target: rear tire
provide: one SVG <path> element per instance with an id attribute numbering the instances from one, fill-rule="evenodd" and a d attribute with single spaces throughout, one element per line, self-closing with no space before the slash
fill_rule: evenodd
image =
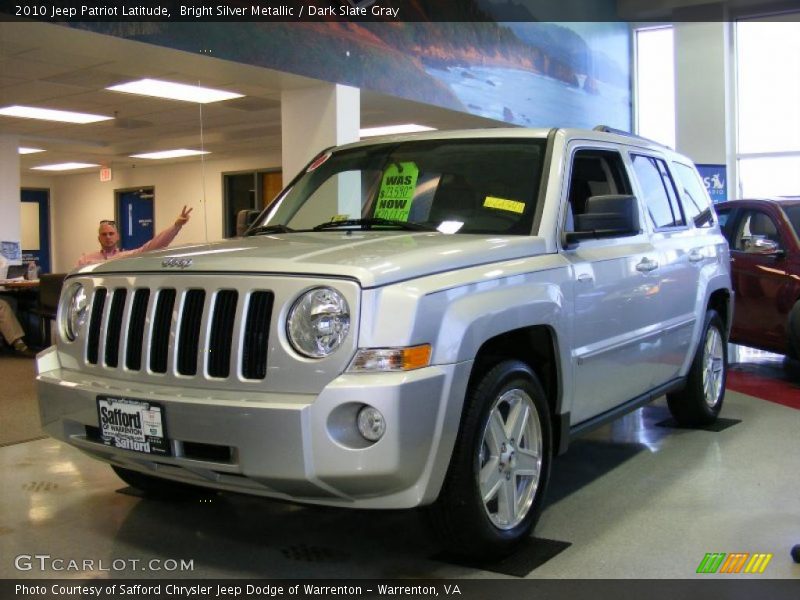
<path id="1" fill-rule="evenodd" d="M 511 553 L 517 545 L 529 537 L 541 511 L 549 476 L 552 452 L 551 420 L 545 394 L 536 376 L 527 364 L 508 359 L 484 373 L 468 391 L 462 421 L 442 490 L 435 504 L 429 509 L 432 525 L 445 545 L 452 553 L 473 559 L 499 559 Z"/>
<path id="2" fill-rule="evenodd" d="M 205 494 L 210 494 L 214 492 L 189 484 L 155 477 L 129 469 L 111 465 L 117 476 L 128 485 L 137 489 L 147 496 L 160 499 L 182 500 L 199 496 Z"/>
<path id="3" fill-rule="evenodd" d="M 727 341 L 723 322 L 715 310 L 707 310 L 702 333 L 683 391 L 667 394 L 668 407 L 673 417 L 683 427 L 700 427 L 708 425 L 715 421 L 721 410 L 724 398 L 727 373 Z"/>

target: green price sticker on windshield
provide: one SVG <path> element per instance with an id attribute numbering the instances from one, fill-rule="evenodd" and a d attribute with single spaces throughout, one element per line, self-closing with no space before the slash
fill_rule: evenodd
<path id="1" fill-rule="evenodd" d="M 377 205 L 373 217 L 406 222 L 408 219 L 419 173 L 418 167 L 412 162 L 402 162 L 389 165 L 384 172 L 378 196 Z"/>

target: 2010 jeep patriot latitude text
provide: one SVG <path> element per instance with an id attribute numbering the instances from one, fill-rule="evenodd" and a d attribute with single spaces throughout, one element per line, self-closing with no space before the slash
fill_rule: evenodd
<path id="1" fill-rule="evenodd" d="M 666 393 L 673 416 L 685 426 L 715 420 L 723 402 L 727 336 L 732 308 L 728 249 L 693 163 L 668 149 L 634 137 L 601 131 L 512 129 L 424 134 L 351 144 L 321 153 L 253 224 L 244 237 L 201 246 L 187 246 L 83 268 L 66 279 L 59 312 L 58 344 L 38 356 L 38 387 L 45 431 L 110 464 L 126 482 L 147 491 L 172 493 L 191 484 L 310 503 L 361 508 L 392 509 L 429 505 L 443 540 L 461 554 L 504 554 L 529 535 L 542 506 L 553 454 L 565 450 L 571 437 Z"/>

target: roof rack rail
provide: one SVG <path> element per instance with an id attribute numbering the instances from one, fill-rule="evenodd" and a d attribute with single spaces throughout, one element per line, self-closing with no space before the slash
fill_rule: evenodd
<path id="1" fill-rule="evenodd" d="M 620 135 L 637 139 L 663 147 L 669 148 L 669 146 L 655 140 L 636 134 L 602 124 L 594 127 L 594 131 L 610 133 Z"/>

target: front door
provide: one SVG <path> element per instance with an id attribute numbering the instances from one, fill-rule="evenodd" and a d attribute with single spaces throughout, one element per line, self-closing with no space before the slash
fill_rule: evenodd
<path id="1" fill-rule="evenodd" d="M 735 328 L 736 342 L 762 347 L 767 346 L 781 352 L 786 352 L 786 330 L 787 314 L 793 303 L 790 293 L 792 283 L 784 256 L 776 252 L 766 254 L 758 253 L 756 245 L 756 240 L 768 240 L 779 244 L 779 249 L 784 247 L 776 225 L 771 215 L 755 209 L 747 209 L 741 213 L 735 227 L 731 249 L 732 278 L 736 292 L 735 315 Z"/>
<path id="2" fill-rule="evenodd" d="M 138 248 L 154 237 L 154 210 L 153 206 L 154 194 L 153 188 L 143 188 L 135 190 L 117 192 L 117 219 L 121 250 L 129 250 Z"/>
<path id="3" fill-rule="evenodd" d="M 42 273 L 49 273 L 51 269 L 50 254 L 49 211 L 49 190 L 43 189 L 21 189 L 21 234 L 22 258 L 24 262 L 34 260 Z"/>
<path id="4" fill-rule="evenodd" d="M 574 277 L 573 354 L 573 398 L 570 421 L 574 425 L 608 411 L 622 402 L 639 396 L 654 386 L 653 366 L 659 356 L 657 321 L 660 299 L 659 291 L 658 252 L 645 232 L 635 235 L 583 240 L 574 247 L 565 250 L 564 256 L 572 265 Z M 589 197 L 610 194 L 630 194 L 631 187 L 622 158 L 618 152 L 608 149 L 577 149 L 571 160 L 564 231 L 581 231 L 581 216 L 587 213 Z"/>

